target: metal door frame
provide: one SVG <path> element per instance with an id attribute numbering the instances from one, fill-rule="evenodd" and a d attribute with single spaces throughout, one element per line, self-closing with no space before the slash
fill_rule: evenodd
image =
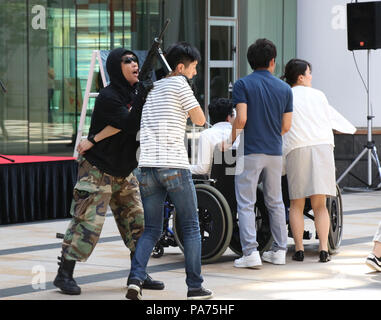
<path id="1" fill-rule="evenodd" d="M 239 63 L 238 46 L 238 39 L 239 41 L 238 32 L 238 0 L 232 0 L 234 3 L 234 16 L 230 17 L 211 16 L 211 7 L 210 0 L 206 0 L 206 20 L 205 37 L 206 41 L 205 52 L 206 65 L 204 79 L 205 77 L 205 112 L 207 119 L 209 119 L 208 106 L 210 102 L 210 68 L 233 68 L 233 74 L 232 85 L 238 78 L 238 67 Z M 233 53 L 233 60 L 211 60 L 210 57 L 211 48 L 210 47 L 210 30 L 212 26 L 229 26 L 233 27 L 233 41 L 232 45 L 235 50 Z"/>

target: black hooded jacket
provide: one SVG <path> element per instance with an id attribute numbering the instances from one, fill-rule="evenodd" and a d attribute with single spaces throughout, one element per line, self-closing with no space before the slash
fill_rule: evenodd
<path id="1" fill-rule="evenodd" d="M 89 135 L 96 134 L 109 125 L 122 131 L 117 134 L 105 139 L 97 143 L 89 150 L 84 155 L 85 159 L 102 171 L 116 177 L 127 177 L 137 166 L 137 157 L 136 153 L 139 146 L 137 139 L 137 134 L 140 128 L 141 113 L 144 102 L 144 98 L 139 93 L 139 87 L 136 83 L 133 88 L 123 75 L 121 67 L 121 58 L 127 53 L 135 55 L 134 53 L 122 48 L 111 50 L 106 63 L 106 67 L 110 78 L 110 84 L 105 88 L 101 90 L 99 95 L 96 100 L 91 120 Z"/>

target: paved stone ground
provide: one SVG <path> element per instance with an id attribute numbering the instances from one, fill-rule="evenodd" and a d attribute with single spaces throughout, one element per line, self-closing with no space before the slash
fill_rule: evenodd
<path id="1" fill-rule="evenodd" d="M 325 264 L 318 263 L 318 241 L 314 239 L 305 241 L 305 259 L 302 263 L 291 260 L 294 249 L 293 240 L 289 238 L 287 265 L 279 266 L 264 263 L 260 270 L 233 268 L 233 261 L 238 257 L 229 248 L 217 263 L 203 265 L 204 286 L 213 290 L 216 300 L 310 300 L 333 299 L 344 300 L 381 299 L 381 273 L 374 272 L 363 263 L 373 244 L 372 239 L 381 218 L 381 191 L 365 193 L 343 193 L 344 219 L 343 240 L 341 246 L 330 262 Z M 108 215 L 102 233 L 101 239 L 87 263 L 78 263 L 74 275 L 83 290 L 81 296 L 69 296 L 62 294 L 52 284 L 57 271 L 57 257 L 60 253 L 61 240 L 54 238 L 57 232 L 64 233 L 69 222 L 67 219 L 5 226 L 0 226 L 0 300 L 125 300 L 126 282 L 130 266 L 129 253 L 120 238 L 113 217 Z M 148 272 L 155 278 L 165 282 L 166 287 L 165 291 L 143 291 L 143 297 L 147 300 L 182 300 L 186 298 L 185 275 L 183 265 L 183 254 L 178 247 L 165 248 L 165 255 L 158 259 L 150 258 Z M 305 228 L 314 232 L 312 221 L 307 219 Z"/>

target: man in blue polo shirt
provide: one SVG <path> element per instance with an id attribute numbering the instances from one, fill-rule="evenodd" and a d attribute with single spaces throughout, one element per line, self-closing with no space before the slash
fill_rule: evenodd
<path id="1" fill-rule="evenodd" d="M 255 214 L 254 209 L 256 201 L 256 192 L 259 178 L 262 173 L 265 203 L 270 215 L 270 226 L 274 241 L 272 249 L 262 255 L 262 260 L 275 264 L 285 264 L 287 245 L 287 232 L 284 205 L 282 199 L 281 181 L 282 165 L 282 135 L 290 129 L 291 125 L 293 106 L 292 92 L 289 86 L 284 82 L 272 75 L 275 69 L 275 60 L 277 53 L 275 45 L 267 39 L 259 39 L 249 47 L 247 55 L 248 61 L 255 72 L 235 82 L 233 92 L 233 101 L 236 106 L 237 116 L 232 129 L 232 135 L 230 143 L 234 143 L 237 136 L 242 133 L 241 139 L 244 143 L 244 155 L 238 159 L 237 166 L 242 168 L 235 178 L 235 183 L 240 234 L 243 256 L 234 262 L 234 266 L 239 268 L 256 267 L 262 265 L 260 256 L 257 250 Z"/>

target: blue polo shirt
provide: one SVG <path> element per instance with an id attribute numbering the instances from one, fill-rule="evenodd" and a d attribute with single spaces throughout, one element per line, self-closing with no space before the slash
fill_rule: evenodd
<path id="1" fill-rule="evenodd" d="M 282 138 L 281 134 L 283 113 L 288 113 L 293 111 L 293 98 L 292 91 L 289 85 L 274 76 L 268 70 L 258 70 L 236 82 L 233 89 L 233 100 L 234 104 L 243 103 L 247 104 L 247 121 L 244 130 L 244 155 L 255 154 L 262 154 L 278 156 L 282 155 Z"/>

